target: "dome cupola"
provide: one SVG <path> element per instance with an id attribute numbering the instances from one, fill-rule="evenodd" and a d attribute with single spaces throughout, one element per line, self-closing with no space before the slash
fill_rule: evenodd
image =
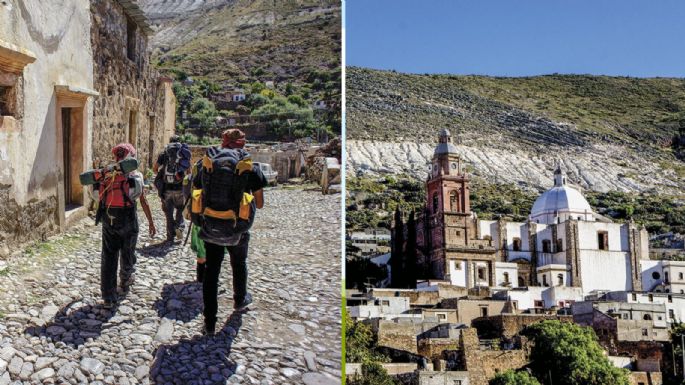
<path id="1" fill-rule="evenodd" d="M 567 184 L 566 176 L 562 172 L 559 166 L 554 173 L 554 186 L 549 190 L 540 195 L 533 205 L 529 218 L 531 222 L 546 224 L 560 223 L 570 219 L 590 221 L 595 221 L 594 214 L 591 207 L 579 190 Z"/>

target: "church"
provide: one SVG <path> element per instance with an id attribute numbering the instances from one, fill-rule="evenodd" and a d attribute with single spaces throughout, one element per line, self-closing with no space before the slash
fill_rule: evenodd
<path id="1" fill-rule="evenodd" d="M 482 220 L 470 209 L 469 194 L 469 175 L 463 171 L 462 162 L 448 130 L 444 129 L 439 134 L 439 142 L 434 152 L 426 185 L 426 202 L 423 211 L 411 216 L 408 230 L 397 215 L 393 232 L 393 251 L 392 271 L 413 270 L 417 278 L 441 280 L 456 286 L 472 289 L 487 287 L 494 292 L 503 291 L 512 296 L 526 292 L 552 306 L 566 306 L 589 295 L 610 291 L 626 291 L 683 292 L 685 263 L 649 260 L 648 232 L 633 222 L 616 223 L 594 212 L 580 191 L 569 183 L 559 167 L 554 172 L 554 186 L 537 198 L 526 222 L 514 222 L 502 218 L 498 220 Z M 407 237 L 403 253 L 397 240 L 403 241 Z"/>

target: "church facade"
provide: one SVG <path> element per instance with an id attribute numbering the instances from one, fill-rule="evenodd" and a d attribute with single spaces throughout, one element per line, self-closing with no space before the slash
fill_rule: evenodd
<path id="1" fill-rule="evenodd" d="M 616 223 L 594 212 L 579 190 L 568 183 L 566 177 L 558 167 L 554 174 L 554 186 L 537 199 L 526 222 L 514 222 L 503 219 L 495 220 L 480 220 L 470 207 L 469 196 L 469 176 L 463 171 L 462 162 L 449 132 L 443 129 L 439 135 L 439 142 L 434 152 L 426 185 L 426 202 L 424 210 L 417 215 L 415 229 L 416 248 L 415 257 L 416 269 L 424 278 L 447 281 L 453 285 L 470 289 L 487 287 L 496 292 L 506 292 L 509 298 L 531 296 L 544 301 L 545 306 L 566 306 L 594 293 L 610 291 L 676 291 L 675 277 L 683 277 L 685 263 L 681 262 L 649 260 L 648 231 L 632 222 Z M 394 229 L 393 237 L 398 237 L 398 230 Z"/>

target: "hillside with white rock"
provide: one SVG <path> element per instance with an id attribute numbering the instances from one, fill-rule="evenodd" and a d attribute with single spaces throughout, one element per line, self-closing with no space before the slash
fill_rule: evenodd
<path id="1" fill-rule="evenodd" d="M 449 129 L 470 173 L 493 183 L 513 183 L 525 189 L 543 189 L 552 186 L 552 171 L 559 162 L 568 173 L 571 181 L 586 189 L 603 192 L 612 191 L 681 194 L 685 186 L 685 164 L 674 156 L 671 146 L 685 112 L 685 79 L 642 79 L 560 75 L 525 78 L 494 78 L 478 76 L 411 75 L 351 67 L 347 75 L 347 170 L 349 175 L 375 175 L 404 173 L 424 179 L 440 128 Z"/>

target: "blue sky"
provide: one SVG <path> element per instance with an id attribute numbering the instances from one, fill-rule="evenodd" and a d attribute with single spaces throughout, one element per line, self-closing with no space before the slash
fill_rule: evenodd
<path id="1" fill-rule="evenodd" d="M 402 72 L 427 73 L 479 74 L 498 76 L 525 76 L 556 73 L 594 74 L 646 77 L 685 77 L 685 1 L 667 0 L 652 1 L 620 0 L 546 0 L 345 0 L 346 65 L 395 70 Z"/>

